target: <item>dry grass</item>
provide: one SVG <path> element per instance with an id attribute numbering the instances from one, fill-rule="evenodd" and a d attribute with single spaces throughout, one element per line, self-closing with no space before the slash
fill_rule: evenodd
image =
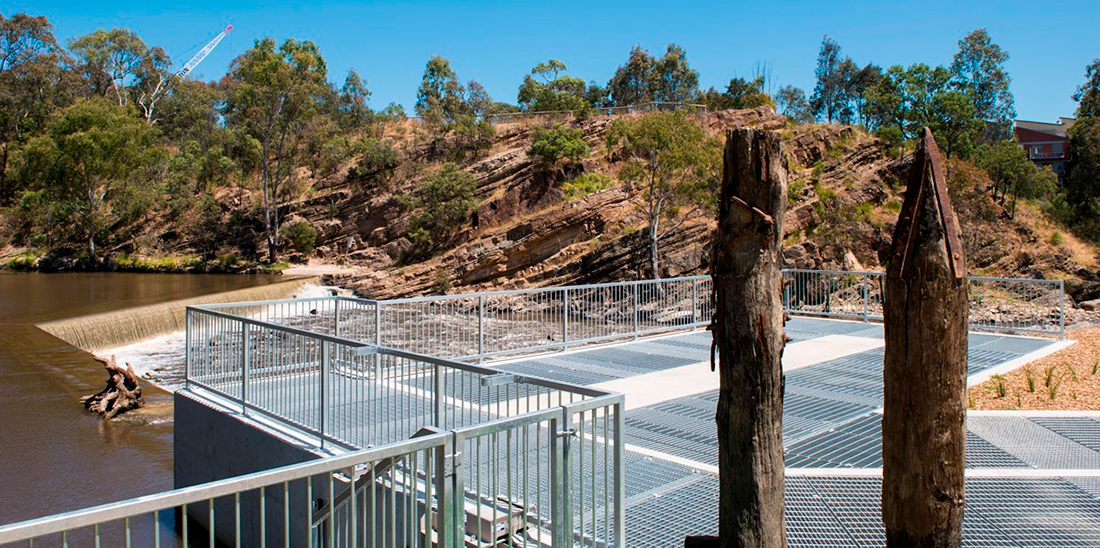
<path id="1" fill-rule="evenodd" d="M 1067 332 L 1067 338 L 1077 340 L 1076 344 L 1058 352 L 1003 375 L 997 375 L 985 382 L 968 390 L 968 406 L 972 409 L 1000 410 L 1007 409 L 1034 410 L 1100 410 L 1100 326 Z"/>

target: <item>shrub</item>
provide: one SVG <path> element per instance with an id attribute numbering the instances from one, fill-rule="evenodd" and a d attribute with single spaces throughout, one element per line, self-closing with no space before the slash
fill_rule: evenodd
<path id="1" fill-rule="evenodd" d="M 617 182 L 613 177 L 599 172 L 592 172 L 583 174 L 573 179 L 562 184 L 562 190 L 568 200 L 578 199 L 587 195 L 609 189 L 615 186 Z"/>
<path id="2" fill-rule="evenodd" d="M 1049 242 L 1051 245 L 1060 246 L 1064 241 L 1064 237 L 1062 233 L 1058 231 L 1055 231 L 1050 235 Z"/>
<path id="3" fill-rule="evenodd" d="M 389 143 L 373 137 L 363 140 L 355 145 L 355 151 L 359 156 L 358 162 L 349 170 L 348 179 L 370 184 L 385 182 L 392 174 L 393 170 L 398 164 L 398 151 Z"/>
<path id="4" fill-rule="evenodd" d="M 424 186 L 415 194 L 402 196 L 399 200 L 404 209 L 412 213 L 408 229 L 409 236 L 415 246 L 413 254 L 421 254 L 427 253 L 446 242 L 461 226 L 465 225 L 470 214 L 476 205 L 474 194 L 476 190 L 476 181 L 472 175 L 459 169 L 454 163 L 446 163 L 439 169 L 431 173 L 426 177 Z"/>
<path id="5" fill-rule="evenodd" d="M 788 191 L 787 195 L 789 203 L 795 203 L 800 201 L 805 185 L 805 180 L 800 179 L 790 183 L 788 187 Z"/>
<path id="6" fill-rule="evenodd" d="M 587 143 L 583 140 L 581 130 L 577 129 L 566 128 L 560 125 L 556 125 L 548 128 L 535 128 L 532 133 L 532 145 L 527 151 L 527 155 L 535 160 L 539 165 L 547 167 L 555 165 L 560 159 L 568 159 L 575 162 L 579 161 L 589 153 L 590 149 Z"/>
<path id="7" fill-rule="evenodd" d="M 299 220 L 283 226 L 281 230 L 281 234 L 290 244 L 294 250 L 306 256 L 310 255 L 313 251 L 316 244 L 317 237 L 317 233 L 315 229 L 308 221 L 303 220 Z"/>

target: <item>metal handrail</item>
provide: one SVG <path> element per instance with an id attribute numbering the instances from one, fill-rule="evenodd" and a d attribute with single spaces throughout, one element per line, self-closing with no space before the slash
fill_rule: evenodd
<path id="1" fill-rule="evenodd" d="M 327 458 L 299 463 L 236 477 L 134 498 L 126 500 L 0 526 L 0 544 L 23 541 L 46 535 L 55 534 L 135 516 L 153 513 L 273 486 L 332 472 L 340 472 L 361 464 L 402 456 L 414 452 L 439 447 L 454 436 L 452 432 L 446 432 L 419 437 L 397 444 L 370 448 Z"/>

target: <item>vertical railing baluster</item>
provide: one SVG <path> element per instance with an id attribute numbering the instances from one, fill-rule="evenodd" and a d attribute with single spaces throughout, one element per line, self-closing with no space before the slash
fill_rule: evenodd
<path id="1" fill-rule="evenodd" d="M 241 403 L 241 410 L 242 414 L 247 414 L 248 388 L 250 373 L 249 324 L 242 321 L 242 334 L 241 338 L 242 350 L 242 368 Z"/>

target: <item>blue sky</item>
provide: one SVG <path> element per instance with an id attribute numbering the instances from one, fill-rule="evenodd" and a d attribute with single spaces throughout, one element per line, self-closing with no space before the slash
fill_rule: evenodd
<path id="1" fill-rule="evenodd" d="M 411 109 L 425 62 L 434 53 L 449 58 L 463 80 L 478 79 L 496 99 L 515 103 L 516 88 L 533 65 L 550 57 L 566 61 L 572 75 L 604 84 L 635 43 L 659 54 L 670 41 L 683 45 L 704 86 L 724 87 L 731 76 L 750 76 L 758 62 L 770 64 L 775 85 L 793 84 L 811 91 L 815 60 L 823 33 L 836 38 L 845 53 L 861 64 L 949 63 L 958 39 L 974 28 L 984 27 L 1011 56 L 1008 65 L 1019 118 L 1045 121 L 1074 114 L 1075 105 L 1070 96 L 1084 77 L 1085 65 L 1100 55 L 1095 23 L 1100 20 L 1100 2 L 938 1 L 909 2 L 840 0 L 751 2 L 730 1 L 680 2 L 603 1 L 599 2 L 388 1 L 384 2 L 239 2 L 200 0 L 176 3 L 137 1 L 13 0 L 2 11 L 48 15 L 62 41 L 100 28 L 125 27 L 136 31 L 148 43 L 163 46 L 179 65 L 227 23 L 235 26 L 229 36 L 196 71 L 197 77 L 220 79 L 231 60 L 264 36 L 315 40 L 328 62 L 330 78 L 340 83 L 349 68 L 356 68 L 368 81 L 374 108 L 396 101 Z"/>

